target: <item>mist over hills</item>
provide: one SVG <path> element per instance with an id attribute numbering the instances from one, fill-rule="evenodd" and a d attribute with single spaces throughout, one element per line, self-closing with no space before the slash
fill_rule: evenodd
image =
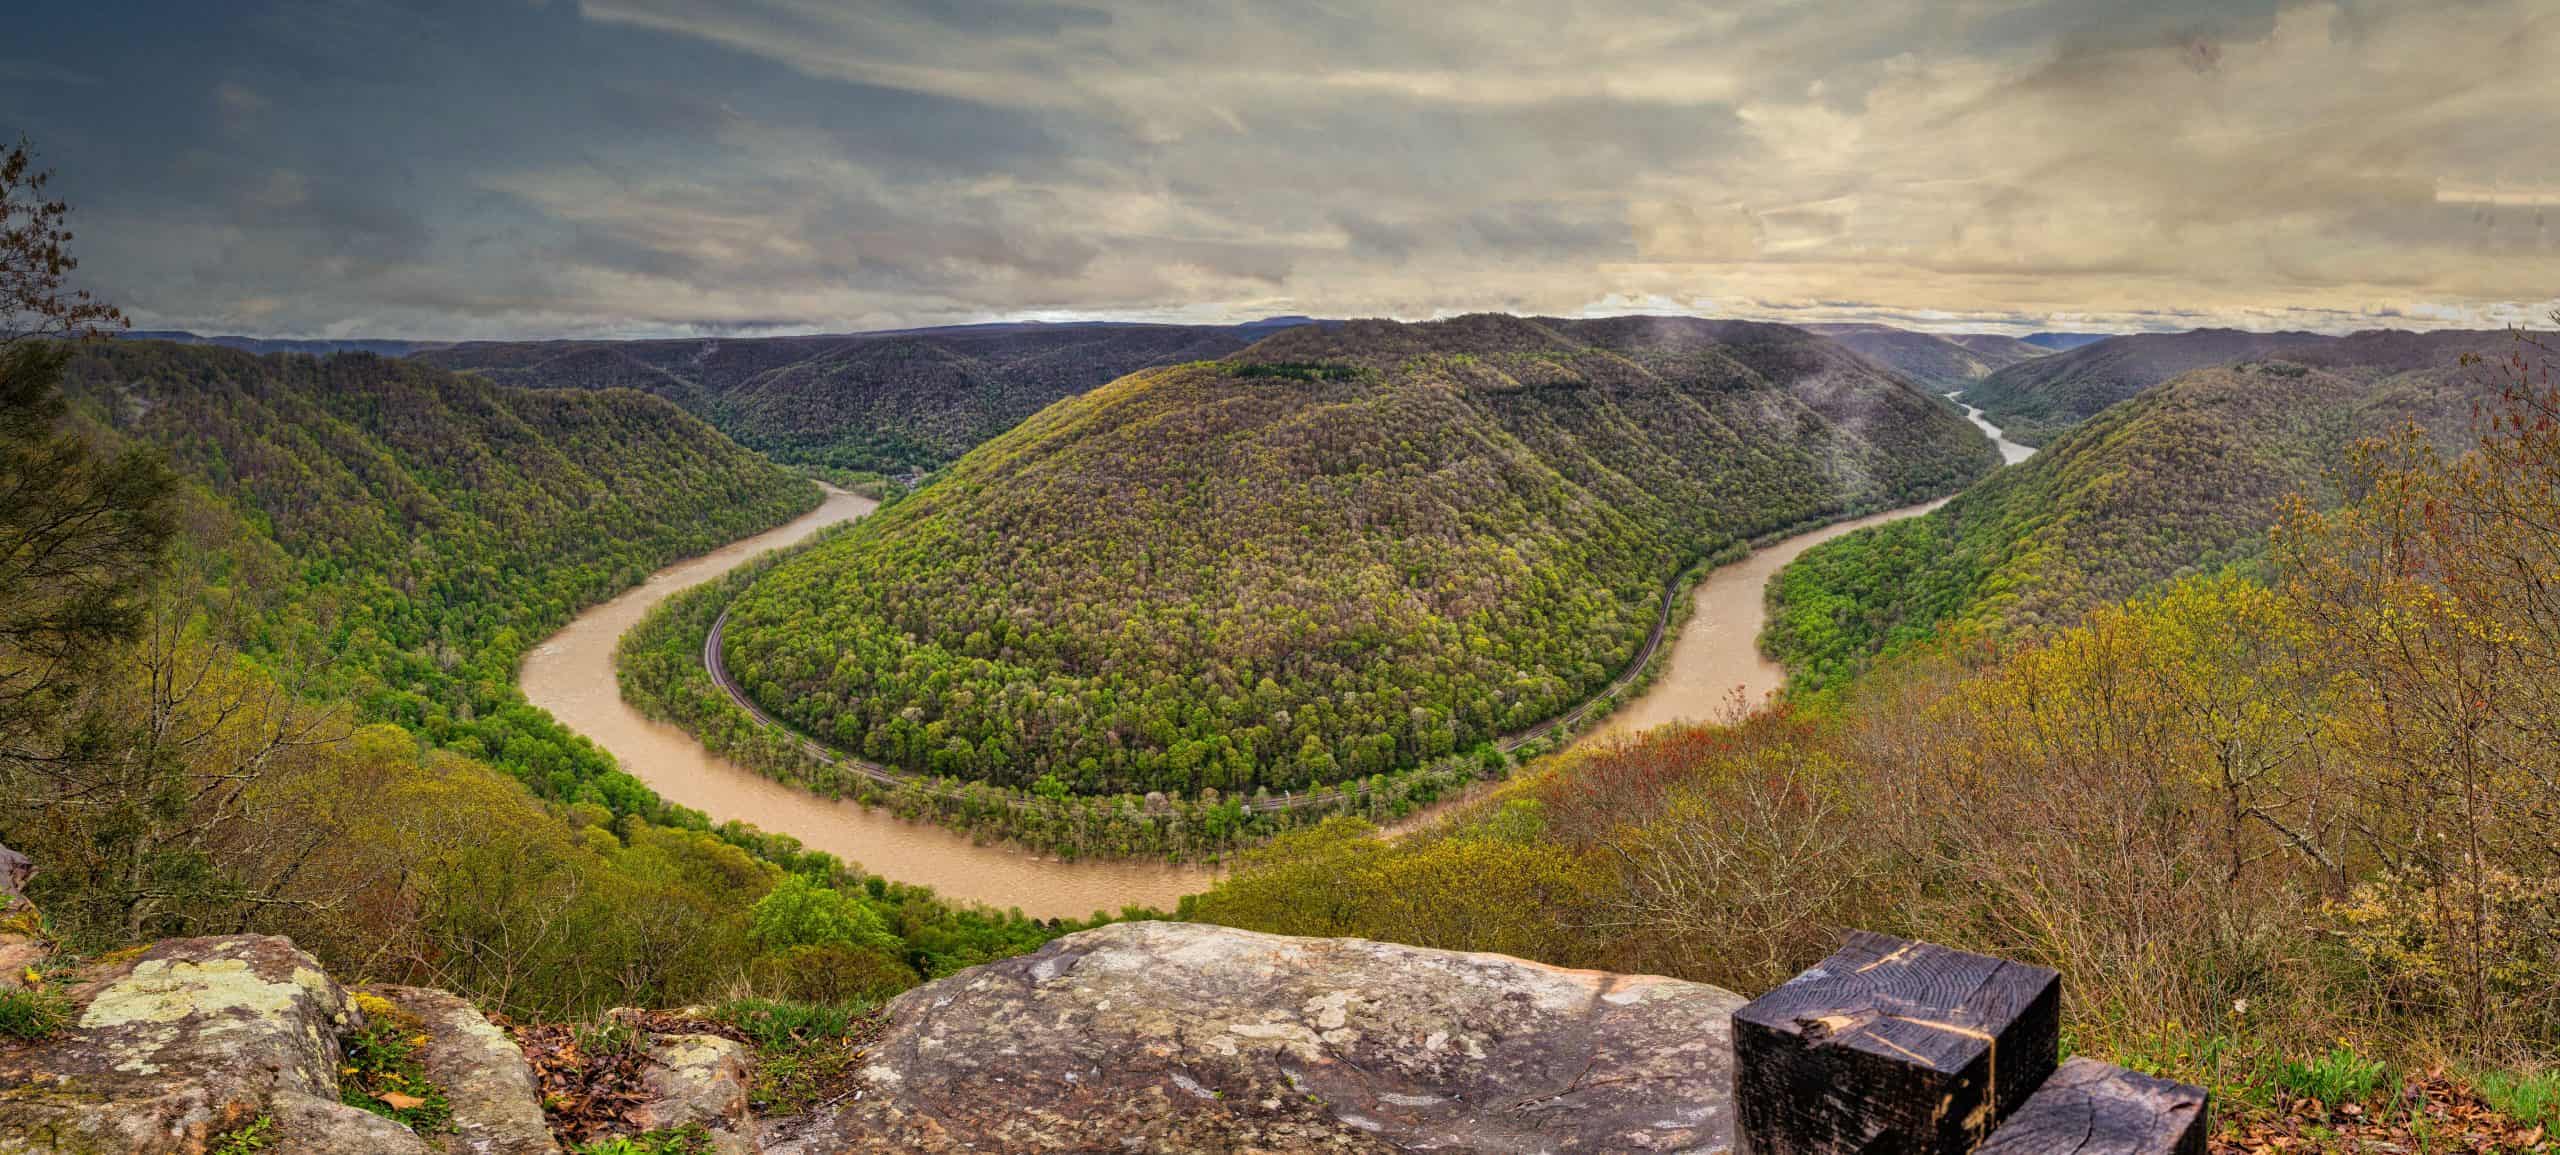
<path id="1" fill-rule="evenodd" d="M 1994 466 L 1992 446 L 1946 405 L 1830 341 L 1786 326 L 1643 317 L 1582 321 L 1482 315 L 1416 325 L 1370 320 L 1286 330 L 1224 359 L 1145 370 L 1051 407 L 964 457 L 941 481 L 770 572 L 730 605 L 729 670 L 769 710 L 869 758 L 913 770 L 1083 792 L 1296 789 L 1410 765 L 1543 720 L 1607 683 L 1655 626 L 1665 583 L 1696 561 L 1753 535 L 1948 493 Z"/>

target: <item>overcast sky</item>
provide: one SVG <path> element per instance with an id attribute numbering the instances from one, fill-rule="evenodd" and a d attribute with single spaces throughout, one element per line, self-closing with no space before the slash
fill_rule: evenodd
<path id="1" fill-rule="evenodd" d="M 1537 313 L 1675 312 L 1977 329 L 2417 326 L 2543 319 L 2560 284 L 2560 3 L 2206 0 L 1593 2 L 1008 3 L 997 0 L 95 1 L 31 7 L 0 45 L 0 129 L 32 138 L 74 204 L 84 278 L 148 326 L 273 335 L 442 337 L 841 330 L 1021 317 L 1244 319 L 1274 313 L 1423 317 L 1484 309 Z"/>

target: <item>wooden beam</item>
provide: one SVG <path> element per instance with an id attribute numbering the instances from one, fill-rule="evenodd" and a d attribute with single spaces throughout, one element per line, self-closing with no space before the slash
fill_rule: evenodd
<path id="1" fill-rule="evenodd" d="M 2055 1070 L 2058 1056 L 2060 993 L 2057 971 L 1867 932 L 1853 932 L 1839 952 L 1734 1014 L 1737 1137 L 1746 1155 L 1962 1155 L 1973 1150 Z"/>
<path id="2" fill-rule="evenodd" d="M 2151 1077 L 2087 1058 L 2067 1060 L 1994 1134 L 1977 1155 L 2206 1155 L 2210 1096 L 2200 1088 Z"/>

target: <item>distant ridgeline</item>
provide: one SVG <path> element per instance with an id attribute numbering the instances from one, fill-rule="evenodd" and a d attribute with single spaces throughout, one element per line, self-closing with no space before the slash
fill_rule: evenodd
<path id="1" fill-rule="evenodd" d="M 1983 334 L 1935 334 L 1910 331 L 1877 324 L 1820 324 L 1804 326 L 1936 392 L 1970 389 L 1973 383 L 2007 366 L 2049 354 L 2048 349 L 2006 336 Z"/>
<path id="2" fill-rule="evenodd" d="M 110 441 L 156 445 L 187 483 L 180 561 L 169 568 L 204 583 L 198 594 L 245 651 L 293 677 L 306 695 L 352 700 L 368 720 L 396 722 L 442 745 L 507 768 L 547 798 L 604 801 L 620 812 L 655 802 L 606 755 L 524 702 L 513 678 L 522 651 L 584 607 L 637 583 L 658 567 L 782 522 L 816 504 L 817 491 L 663 401 L 632 392 L 522 390 L 372 354 L 255 356 L 223 347 L 119 341 L 83 347 L 67 368 L 65 386 L 78 418 Z"/>
<path id="3" fill-rule="evenodd" d="M 893 767 L 1057 794 L 1299 791 L 1412 766 L 1539 723 L 1600 690 L 1632 659 L 1659 620 L 1666 586 L 1701 560 L 1755 536 L 1947 494 L 1993 468 L 1992 447 L 1952 410 L 1829 341 L 1787 326 L 1650 318 L 1574 321 L 1477 316 L 1424 324 L 1367 321 L 1283 332 L 1230 357 L 1140 372 L 1047 410 L 961 459 L 943 481 L 770 570 L 730 604 L 727 669 L 761 705 L 820 739 Z"/>
<path id="4" fill-rule="evenodd" d="M 1303 317 L 1232 326 L 1109 324 L 1004 324 L 869 334 L 772 338 L 472 343 L 419 351 L 414 358 L 439 366 L 477 372 L 502 383 L 538 387 L 630 387 L 663 396 L 779 461 L 850 471 L 890 473 L 942 465 L 1052 403 L 1140 369 L 1228 355 L 1275 329 L 1307 322 Z"/>
<path id="5" fill-rule="evenodd" d="M 2140 334 L 2111 337 L 2008 366 L 1963 387 L 1966 401 L 1979 407 L 2012 440 L 2041 447 L 2067 429 L 2151 387 L 2193 370 L 2256 360 L 2282 360 L 2364 376 L 2448 366 L 2462 349 L 2504 352 L 2508 335 L 2500 331 L 2452 331 L 2427 333 L 2377 329 L 2339 338 L 2304 332 L 2255 333 L 2226 329 L 2206 329 L 2172 334 Z"/>
<path id="6" fill-rule="evenodd" d="M 1811 550 L 1775 578 L 1763 647 L 1789 666 L 1795 690 L 1834 686 L 1876 656 L 1947 634 L 1977 635 L 2069 625 L 2095 605 L 2123 599 L 2158 581 L 2250 558 L 2262 550 L 2280 498 L 2294 492 L 2331 504 L 2333 473 L 2355 443 L 2414 420 L 2442 447 L 2468 443 L 2475 404 L 2496 398 L 2489 375 L 2460 365 L 2464 352 L 2501 357 L 2515 348 L 2509 333 L 2373 333 L 2340 338 L 2207 332 L 2115 338 L 1997 372 L 1965 397 L 1989 407 L 1995 384 L 2019 385 L 2027 373 L 2083 391 L 2051 393 L 2082 407 L 2089 397 L 2133 392 L 2131 381 L 2170 365 L 2239 350 L 2251 358 L 2274 346 L 2282 359 L 2189 370 L 2054 436 L 2036 457 L 2000 472 L 1930 515 L 1864 530 Z"/>

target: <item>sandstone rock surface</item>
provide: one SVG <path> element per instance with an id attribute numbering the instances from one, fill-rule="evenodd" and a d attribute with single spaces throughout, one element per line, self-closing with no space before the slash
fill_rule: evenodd
<path id="1" fill-rule="evenodd" d="M 54 1038 L 0 1047 L 0 1152 L 200 1152 L 212 1138 L 263 1113 L 276 1115 L 278 1152 L 343 1150 L 426 1151 L 412 1135 L 377 1135 L 376 1118 L 338 1103 L 339 1036 L 359 1015 L 345 991 L 288 940 L 260 935 L 168 940 L 92 972 L 70 995 L 79 1012 L 67 1030 Z"/>
<path id="2" fill-rule="evenodd" d="M 428 1039 L 422 1058 L 428 1077 L 442 1087 L 453 1106 L 453 1133 L 438 1137 L 448 1155 L 558 1155 L 559 1150 L 543 1113 L 531 1072 L 520 1046 L 466 1001 L 445 991 L 411 987 L 381 986 L 365 988 L 419 1021 Z"/>
<path id="3" fill-rule="evenodd" d="M 1503 956 L 1428 950 L 1362 941 L 1288 938 L 1193 924 L 1125 923 L 1062 938 L 1036 953 L 961 972 L 896 998 L 857 1097 L 809 1117 L 768 1127 L 766 1150 L 803 1155 L 856 1151 L 1377 1152 L 1715 1152 L 1731 1147 L 1730 1015 L 1744 1000 L 1719 988 L 1661 978 L 1558 969 Z"/>
<path id="4" fill-rule="evenodd" d="M 652 1098 L 631 1111 L 634 1124 L 646 1130 L 661 1130 L 699 1124 L 711 1132 L 721 1155 L 749 1155 L 758 1150 L 749 1099 L 750 1055 L 745 1045 L 713 1034 L 652 1035 L 646 1048 L 650 1064 L 644 1079 Z"/>

